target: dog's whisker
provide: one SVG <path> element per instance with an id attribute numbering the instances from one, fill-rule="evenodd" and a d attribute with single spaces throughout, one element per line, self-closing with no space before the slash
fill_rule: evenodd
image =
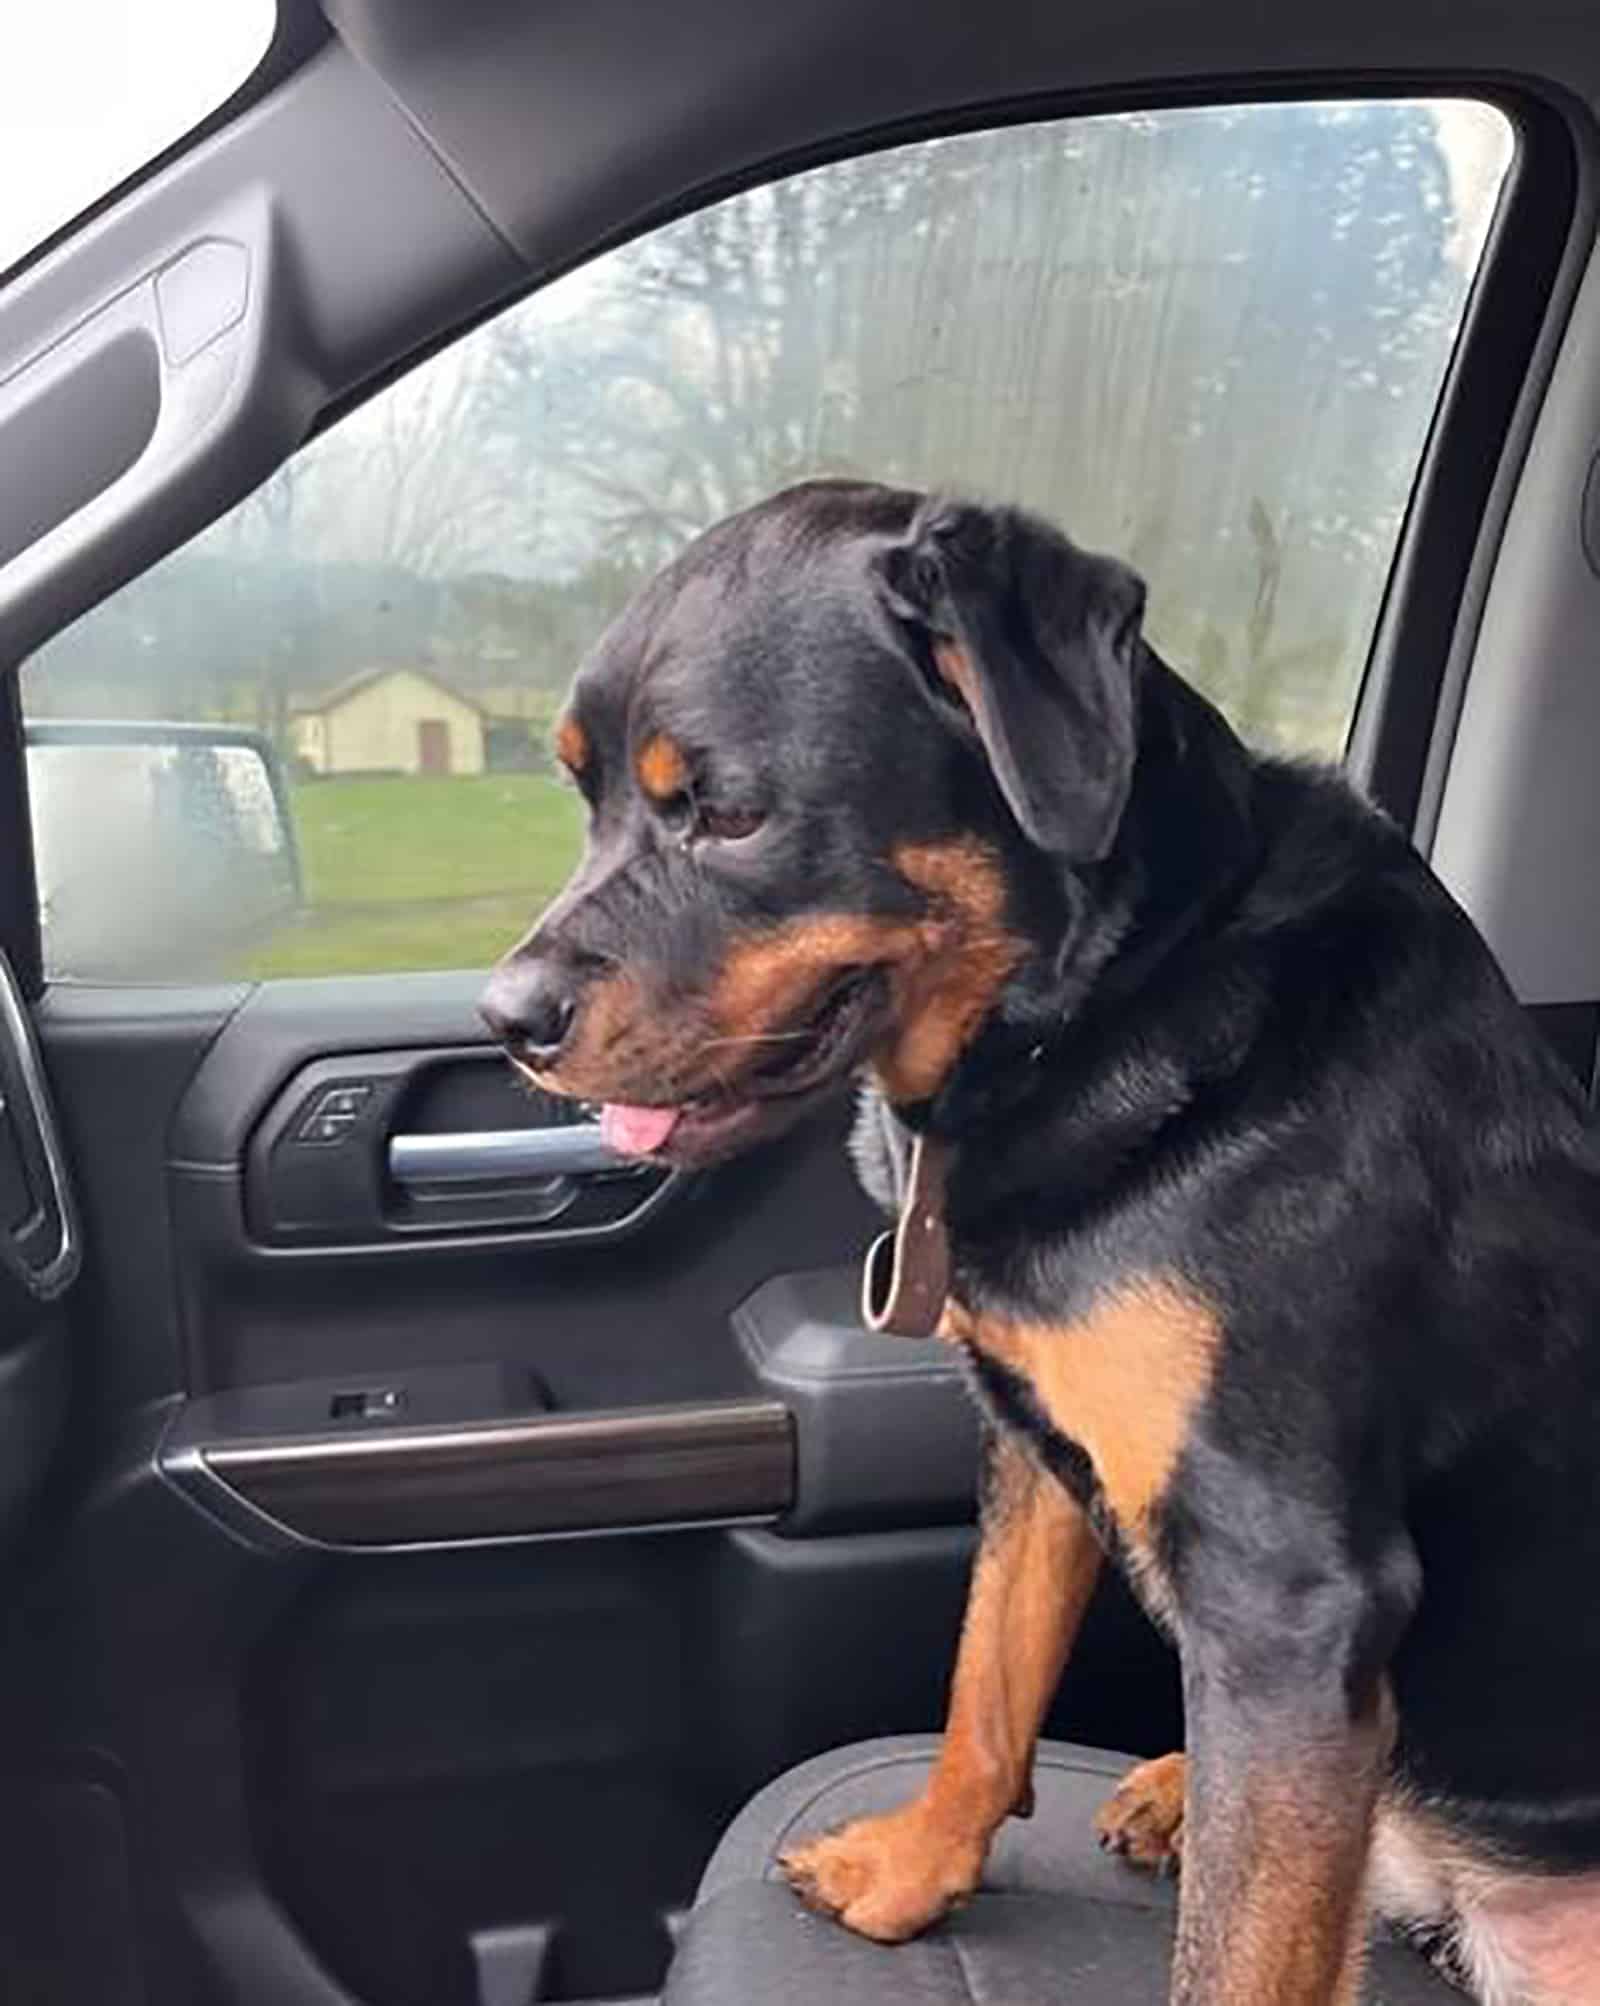
<path id="1" fill-rule="evenodd" d="M 810 1028 L 781 1033 L 749 1034 L 732 1035 L 705 1040 L 698 1049 L 702 1052 L 717 1048 L 766 1044 L 777 1044 L 807 1039 L 813 1035 Z"/>

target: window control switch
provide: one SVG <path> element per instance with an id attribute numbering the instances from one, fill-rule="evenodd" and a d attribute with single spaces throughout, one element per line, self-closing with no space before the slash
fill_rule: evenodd
<path id="1" fill-rule="evenodd" d="M 301 1111 L 295 1133 L 299 1142 L 314 1144 L 339 1143 L 355 1130 L 374 1089 L 371 1081 L 346 1081 L 324 1087 L 314 1094 Z"/>
<path id="2" fill-rule="evenodd" d="M 330 1417 L 336 1421 L 370 1421 L 396 1418 L 404 1411 L 406 1404 L 405 1389 L 398 1387 L 378 1387 L 335 1392 L 330 1399 Z"/>

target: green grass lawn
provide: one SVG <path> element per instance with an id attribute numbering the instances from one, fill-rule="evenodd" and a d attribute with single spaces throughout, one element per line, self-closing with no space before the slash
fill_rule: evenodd
<path id="1" fill-rule="evenodd" d="M 237 972 L 251 977 L 359 973 L 487 965 L 517 938 L 565 879 L 580 847 L 584 807 L 574 790 L 543 775 L 500 774 L 449 778 L 363 777 L 305 782 L 292 791 L 307 899 L 307 909 L 242 959 Z"/>

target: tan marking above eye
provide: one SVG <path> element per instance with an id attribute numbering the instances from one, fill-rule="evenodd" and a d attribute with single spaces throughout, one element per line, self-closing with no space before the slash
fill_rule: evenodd
<path id="1" fill-rule="evenodd" d="M 553 743 L 556 757 L 574 776 L 581 775 L 589 763 L 591 750 L 587 733 L 576 717 L 570 712 L 562 717 L 556 726 Z"/>
<path id="2" fill-rule="evenodd" d="M 1137 1542 L 1149 1538 L 1152 1513 L 1168 1489 L 1195 1414 L 1209 1390 L 1221 1350 L 1221 1326 L 1213 1309 L 1171 1278 L 1152 1277 L 1124 1286 L 1069 1323 L 1012 1322 L 955 1308 L 944 1328 L 1028 1380 L 1052 1424 L 1089 1455 L 1108 1503 L 1125 1532 Z"/>
<path id="3" fill-rule="evenodd" d="M 690 776 L 689 764 L 681 748 L 665 733 L 656 733 L 646 740 L 636 756 L 636 769 L 640 783 L 646 793 L 656 802 L 665 802 L 684 792 L 688 787 Z"/>

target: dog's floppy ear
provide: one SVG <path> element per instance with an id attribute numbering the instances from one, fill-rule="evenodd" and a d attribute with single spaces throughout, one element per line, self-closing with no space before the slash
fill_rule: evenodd
<path id="1" fill-rule="evenodd" d="M 1145 598 L 1144 582 L 1121 562 L 1082 551 L 1052 527 L 1018 509 L 936 499 L 921 504 L 906 534 L 879 557 L 880 572 L 890 612 L 909 627 L 921 661 L 965 706 L 1003 796 L 1024 833 L 1038 847 L 1080 861 L 1101 860 L 1110 848 L 1129 790 L 1135 751 L 1133 675 Z"/>

